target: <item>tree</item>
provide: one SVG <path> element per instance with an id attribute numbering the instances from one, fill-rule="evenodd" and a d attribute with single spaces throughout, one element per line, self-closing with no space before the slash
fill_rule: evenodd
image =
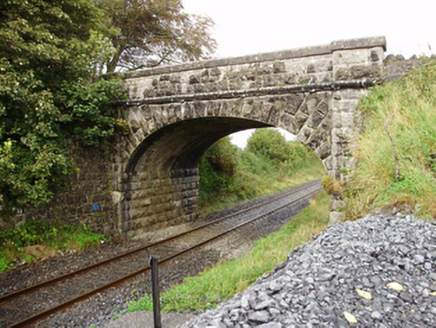
<path id="1" fill-rule="evenodd" d="M 247 141 L 247 150 L 260 157 L 272 163 L 278 167 L 285 163 L 290 163 L 295 160 L 297 156 L 295 148 L 289 143 L 285 139 L 279 131 L 274 129 L 257 129 Z"/>
<path id="2" fill-rule="evenodd" d="M 3 0 L 0 4 L 0 213 L 11 213 L 12 208 L 22 208 L 30 204 L 37 205 L 48 202 L 53 194 L 53 186 L 63 184 L 73 165 L 67 153 L 72 141 L 79 141 L 87 145 L 95 145 L 102 139 L 112 134 L 115 125 L 113 100 L 121 97 L 118 89 L 119 81 L 101 79 L 96 76 L 105 61 L 112 56 L 113 50 L 110 41 L 94 30 L 100 26 L 102 17 L 100 10 L 86 0 Z"/>
<path id="3" fill-rule="evenodd" d="M 95 4 L 106 12 L 107 19 L 104 23 L 106 32 L 116 51 L 107 64 L 107 72 L 114 72 L 117 66 L 126 69 L 136 69 L 146 67 L 153 67 L 165 63 L 184 62 L 190 60 L 197 60 L 206 58 L 216 49 L 216 41 L 209 36 L 209 30 L 213 25 L 212 20 L 207 17 L 187 14 L 183 12 L 183 6 L 180 0 L 94 0 Z"/>

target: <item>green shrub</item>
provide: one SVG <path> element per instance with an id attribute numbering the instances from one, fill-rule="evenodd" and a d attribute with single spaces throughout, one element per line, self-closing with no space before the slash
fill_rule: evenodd
<path id="1" fill-rule="evenodd" d="M 295 163 L 297 156 L 295 149 L 290 143 L 288 143 L 278 130 L 272 129 L 257 129 L 252 135 L 247 142 L 247 151 L 252 153 L 267 162 L 273 167 L 277 169 L 286 168 L 291 168 Z"/>
<path id="2" fill-rule="evenodd" d="M 54 190 L 62 184 L 66 184 L 68 175 L 72 173 L 75 165 L 69 153 L 73 143 L 79 143 L 83 145 L 97 145 L 108 137 L 114 134 L 116 123 L 116 100 L 122 99 L 121 78 L 104 79 L 97 75 L 104 64 L 113 54 L 114 49 L 108 39 L 99 33 L 102 14 L 91 2 L 71 0 L 55 1 L 44 0 L 23 2 L 19 0 L 2 1 L 0 25 L 0 212 L 0 220 L 15 215 L 15 210 L 48 203 L 54 197 Z"/>
<path id="3" fill-rule="evenodd" d="M 218 141 L 210 148 L 207 151 L 202 158 L 199 165 L 200 179 L 201 177 L 199 191 L 200 201 L 204 202 L 222 192 L 226 192 L 231 188 L 232 180 L 238 168 L 239 148 L 230 143 L 229 136 Z"/>
<path id="4" fill-rule="evenodd" d="M 1 254 L 0 255 L 0 273 L 5 271 L 10 268 L 10 262 L 7 260 L 5 255 Z M 0 251 L 1 253 L 1 248 Z"/>

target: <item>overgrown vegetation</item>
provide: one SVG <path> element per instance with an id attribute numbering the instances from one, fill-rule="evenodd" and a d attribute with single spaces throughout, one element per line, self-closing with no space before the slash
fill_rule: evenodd
<path id="1" fill-rule="evenodd" d="M 4 230 L 0 231 L 0 273 L 12 267 L 15 262 L 24 260 L 27 263 L 55 255 L 57 251 L 66 249 L 70 250 L 81 251 L 91 246 L 95 246 L 108 239 L 104 235 L 94 233 L 85 225 L 73 225 L 57 224 L 56 227 L 51 223 L 31 220 L 12 230 Z"/>
<path id="2" fill-rule="evenodd" d="M 118 126 L 125 133 L 126 122 L 117 115 L 116 100 L 122 100 L 121 77 L 102 78 L 101 74 L 114 72 L 118 67 L 134 68 L 172 62 L 205 58 L 215 49 L 215 41 L 209 36 L 209 28 L 214 24 L 208 17 L 187 15 L 180 0 L 147 1 L 143 0 L 1 0 L 0 5 L 0 220 L 14 215 L 16 210 L 48 203 L 53 197 L 55 188 L 66 183 L 68 174 L 77 169 L 68 151 L 75 145 L 86 146 L 96 146 L 113 135 Z"/>
<path id="3" fill-rule="evenodd" d="M 269 272 L 280 262 L 286 260 L 286 255 L 296 247 L 310 241 L 312 236 L 319 233 L 327 228 L 329 210 L 328 205 L 330 197 L 324 191 L 311 201 L 311 205 L 287 223 L 277 232 L 257 241 L 252 251 L 245 257 L 232 261 L 222 261 L 216 267 L 205 269 L 199 276 L 185 278 L 183 283 L 175 286 L 161 295 L 161 310 L 166 311 L 172 311 L 197 310 L 215 307 L 220 301 L 230 298 L 237 293 L 244 290 L 265 273 Z M 127 309 L 131 312 L 145 310 L 153 311 L 152 297 L 148 295 L 135 302 L 131 303 Z"/>
<path id="4" fill-rule="evenodd" d="M 369 211 L 381 208 L 391 209 L 395 207 L 400 210 L 406 206 L 412 211 L 427 217 L 436 218 L 436 61 L 426 61 L 422 67 L 412 72 L 406 77 L 400 80 L 375 87 L 369 97 L 362 100 L 360 104 L 360 110 L 364 118 L 364 129 L 359 138 L 358 146 L 353 155 L 358 161 L 357 169 L 350 174 L 350 179 L 344 187 L 343 195 L 346 204 L 344 211 L 349 220 L 362 217 Z"/>
<path id="5" fill-rule="evenodd" d="M 72 0 L 56 1 L 41 0 L 37 1 L 6 0 L 0 3 L 0 212 L 1 216 L 13 215 L 14 210 L 46 203 L 52 198 L 54 187 L 65 184 L 66 177 L 75 167 L 68 154 L 71 144 L 76 142 L 86 146 L 99 144 L 101 140 L 113 134 L 116 125 L 114 100 L 121 99 L 121 93 L 118 88 L 120 79 L 105 80 L 97 76 L 98 68 L 111 54 L 113 49 L 108 41 L 98 30 L 101 12 L 89 2 Z"/>
<path id="6" fill-rule="evenodd" d="M 206 152 L 202 159 L 199 167 L 200 175 L 200 207 L 203 214 L 230 207 L 244 201 L 276 192 L 321 177 L 325 171 L 323 165 L 311 150 L 298 142 L 286 141 L 279 131 L 274 129 L 257 129 L 247 142 L 247 146 L 243 151 L 232 144 L 229 138 L 221 139 Z"/>

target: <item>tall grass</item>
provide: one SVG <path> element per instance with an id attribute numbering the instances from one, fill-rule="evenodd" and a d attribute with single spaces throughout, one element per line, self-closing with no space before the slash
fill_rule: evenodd
<path id="1" fill-rule="evenodd" d="M 358 159 L 358 165 L 344 191 L 344 196 L 346 203 L 346 215 L 350 218 L 360 218 L 367 212 L 382 207 L 390 208 L 394 206 L 399 207 L 409 204 L 413 209 L 417 209 L 419 214 L 430 217 L 436 218 L 436 165 L 435 161 L 436 155 L 436 62 L 428 61 L 422 67 L 400 80 L 383 85 L 374 88 L 372 94 L 361 102 L 360 109 L 364 117 L 364 130 L 359 139 L 357 148 L 354 153 L 354 157 Z M 396 171 L 397 165 L 399 173 L 397 178 Z M 398 161 L 395 157 L 394 148 L 396 152 Z M 393 144 L 388 136 L 392 136 Z"/>
<path id="2" fill-rule="evenodd" d="M 245 257 L 231 261 L 223 261 L 214 267 L 205 270 L 197 276 L 185 278 L 183 283 L 173 287 L 161 296 L 162 310 L 167 311 L 183 311 L 188 309 L 197 310 L 215 307 L 221 301 L 227 299 L 244 290 L 265 273 L 269 272 L 280 262 L 285 260 L 288 253 L 298 246 L 310 241 L 314 235 L 327 228 L 329 210 L 328 205 L 330 197 L 324 191 L 311 201 L 311 205 L 297 215 L 283 226 L 279 231 L 257 241 L 254 248 Z M 127 310 L 131 312 L 142 310 L 153 310 L 151 296 L 147 295 L 136 302 L 132 302 Z"/>

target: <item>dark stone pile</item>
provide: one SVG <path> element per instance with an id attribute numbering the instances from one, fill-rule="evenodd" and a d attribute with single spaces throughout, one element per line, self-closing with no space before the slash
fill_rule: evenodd
<path id="1" fill-rule="evenodd" d="M 436 224 L 401 215 L 393 216 L 374 214 L 360 220 L 331 226 L 309 243 L 296 249 L 288 255 L 288 261 L 280 264 L 269 274 L 262 277 L 251 287 L 215 309 L 205 312 L 182 327 L 285 327 L 316 327 L 320 326 L 337 327 L 357 326 L 362 327 L 430 327 L 436 325 Z"/>

